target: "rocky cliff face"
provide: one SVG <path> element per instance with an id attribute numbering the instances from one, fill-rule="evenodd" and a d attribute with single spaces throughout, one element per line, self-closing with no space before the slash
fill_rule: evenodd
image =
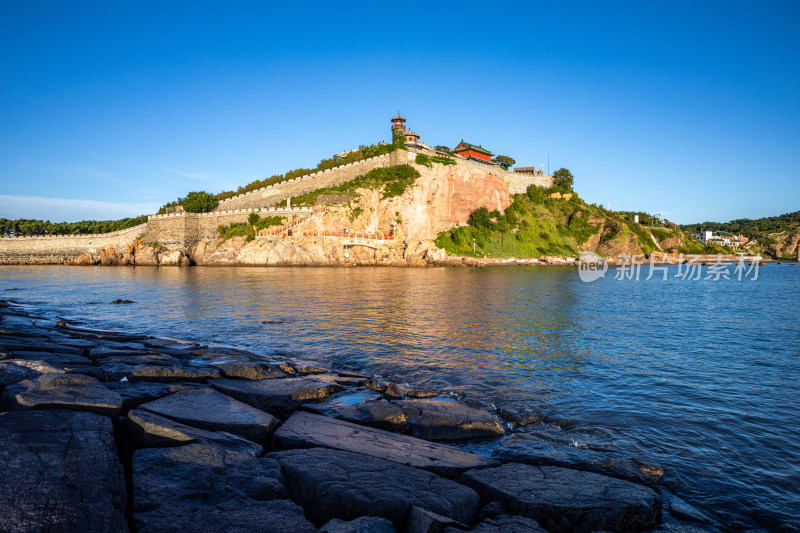
<path id="1" fill-rule="evenodd" d="M 794 258 L 800 261 L 800 232 L 791 232 L 787 231 L 782 233 L 769 235 L 766 243 L 761 246 L 762 253 L 775 259 L 786 258 Z"/>

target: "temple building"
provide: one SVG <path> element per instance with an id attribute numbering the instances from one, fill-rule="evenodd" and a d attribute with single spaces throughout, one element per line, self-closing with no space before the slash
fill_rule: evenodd
<path id="1" fill-rule="evenodd" d="M 494 154 L 478 145 L 477 146 L 466 142 L 462 139 L 458 145 L 454 148 L 453 152 L 457 155 L 470 159 L 486 163 L 491 163 L 491 159 Z"/>

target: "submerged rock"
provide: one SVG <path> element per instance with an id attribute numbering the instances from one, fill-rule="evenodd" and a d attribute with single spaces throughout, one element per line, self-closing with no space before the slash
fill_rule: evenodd
<path id="1" fill-rule="evenodd" d="M 651 489 L 634 483 L 589 472 L 546 466 L 539 467 L 530 465 L 512 463 L 495 468 L 470 471 L 461 476 L 460 481 L 476 490 L 484 503 L 499 501 L 512 513 L 533 519 L 550 532 L 586 532 L 598 530 L 615 531 L 639 531 L 654 528 L 661 519 L 662 497 Z"/>
<path id="2" fill-rule="evenodd" d="M 418 437 L 430 440 L 449 440 L 499 436 L 505 433 L 503 427 L 493 415 L 485 411 L 475 409 L 459 403 L 450 401 L 420 400 L 402 400 L 392 402 L 399 407 L 407 417 L 412 434 Z"/>
<path id="3" fill-rule="evenodd" d="M 272 415 L 209 388 L 201 389 L 185 390 L 142 405 L 138 408 L 182 423 L 203 429 L 214 431 L 223 431 L 241 435 L 254 442 L 265 443 L 279 423 Z"/>
<path id="4" fill-rule="evenodd" d="M 265 531 L 274 532 L 287 531 L 312 532 L 315 528 L 304 518 L 302 509 L 289 500 L 283 481 L 280 465 L 273 459 L 256 457 L 252 454 L 233 451 L 209 444 L 192 444 L 176 448 L 139 450 L 134 452 L 132 461 L 133 497 L 133 526 L 140 531 Z"/>
<path id="5" fill-rule="evenodd" d="M 316 524 L 320 525 L 334 518 L 349 520 L 363 516 L 379 516 L 392 521 L 397 528 L 404 527 L 410 508 L 415 505 L 467 525 L 472 523 L 479 507 L 479 497 L 474 491 L 453 481 L 441 478 L 434 474 L 381 459 L 360 454 L 331 449 L 315 448 L 307 450 L 292 450 L 273 453 L 266 456 L 275 459 L 280 463 L 292 498 L 304 508 L 308 517 Z"/>
<path id="6" fill-rule="evenodd" d="M 55 531 L 128 532 L 128 525 L 125 516 L 126 493 L 124 473 L 116 452 L 111 421 L 107 418 L 93 413 L 54 410 L 5 413 L 0 414 L 0 516 L 0 531 Z"/>
<path id="7" fill-rule="evenodd" d="M 43 374 L 34 380 L 24 380 L 16 384 L 7 386 L 0 397 L 0 403 L 8 410 L 43 409 L 63 409 L 77 411 L 89 411 L 108 416 L 115 416 L 121 411 L 123 397 L 105 387 L 95 379 L 87 376 L 67 374 Z"/>
<path id="8" fill-rule="evenodd" d="M 355 452 L 417 468 L 428 470 L 447 477 L 454 477 L 469 469 L 493 466 L 499 464 L 489 458 L 467 453 L 453 447 L 429 442 L 410 436 L 397 434 L 305 412 L 297 412 L 277 429 L 273 437 L 273 444 L 279 448 L 300 448 L 323 447 Z"/>

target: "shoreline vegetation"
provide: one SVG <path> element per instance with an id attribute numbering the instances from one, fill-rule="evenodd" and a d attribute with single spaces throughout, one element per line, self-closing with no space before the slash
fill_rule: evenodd
<path id="1" fill-rule="evenodd" d="M 486 411 L 454 400 L 444 391 L 426 390 L 372 376 L 282 356 L 269 356 L 235 348 L 115 331 L 105 331 L 43 318 L 40 310 L 0 300 L 0 470 L 0 530 L 48 529 L 94 531 L 187 530 L 201 524 L 208 530 L 253 531 L 451 531 L 645 531 L 662 525 L 714 532 L 713 521 L 664 487 L 662 468 L 610 452 L 593 455 L 564 443 L 541 441 L 537 447 L 526 446 L 518 429 L 547 421 L 535 408 L 524 412 L 498 406 Z M 478 455 L 463 450 L 479 443 L 492 454 Z"/>

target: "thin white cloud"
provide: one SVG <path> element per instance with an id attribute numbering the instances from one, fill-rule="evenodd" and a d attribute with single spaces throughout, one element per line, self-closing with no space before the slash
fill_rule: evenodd
<path id="1" fill-rule="evenodd" d="M 152 203 L 119 203 L 88 200 L 30 196 L 0 195 L 0 217 L 10 219 L 17 219 L 21 218 L 49 220 L 55 222 L 65 221 L 70 222 L 82 220 L 110 220 L 138 216 L 144 214 L 154 214 L 158 209 L 158 204 Z"/>
<path id="2" fill-rule="evenodd" d="M 178 169 L 170 168 L 166 168 L 169 172 L 180 177 L 203 182 L 212 182 L 212 180 L 207 174 L 199 172 L 191 172 L 183 171 Z"/>

